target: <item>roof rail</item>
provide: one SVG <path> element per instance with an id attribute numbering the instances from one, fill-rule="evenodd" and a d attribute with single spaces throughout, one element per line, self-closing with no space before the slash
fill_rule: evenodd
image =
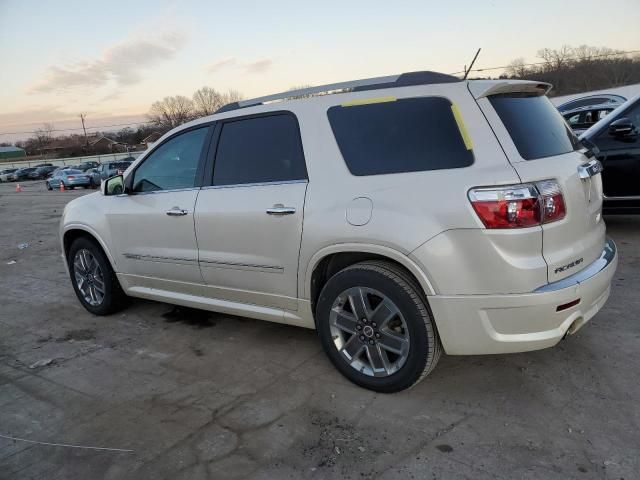
<path id="1" fill-rule="evenodd" d="M 387 88 L 429 84 L 461 82 L 457 77 L 437 72 L 425 71 L 419 71 L 387 76 L 336 83 L 288 91 L 279 93 L 231 103 L 224 106 L 215 112 L 220 113 L 281 100 L 284 100 L 321 94 L 341 93 L 351 91 L 363 91 Z"/>

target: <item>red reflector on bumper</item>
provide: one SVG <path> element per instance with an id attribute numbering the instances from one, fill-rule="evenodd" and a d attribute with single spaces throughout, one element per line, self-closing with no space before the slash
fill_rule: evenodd
<path id="1" fill-rule="evenodd" d="M 577 299 L 568 303 L 557 306 L 556 311 L 559 312 L 570 308 L 580 303 L 580 298 Z"/>

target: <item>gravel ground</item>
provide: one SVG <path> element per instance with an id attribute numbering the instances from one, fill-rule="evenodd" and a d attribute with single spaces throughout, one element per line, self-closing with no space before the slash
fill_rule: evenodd
<path id="1" fill-rule="evenodd" d="M 621 259 L 611 296 L 605 308 L 581 331 L 549 350 L 500 356 L 444 357 L 434 372 L 413 390 L 391 395 L 378 394 L 355 387 L 339 375 L 328 362 L 313 331 L 241 318 L 183 309 L 137 299 L 125 312 L 106 318 L 92 317 L 77 302 L 59 254 L 58 220 L 65 203 L 86 191 L 47 192 L 42 182 L 32 182 L 15 194 L 14 185 L 0 184 L 0 435 L 42 442 L 121 450 L 101 450 L 37 444 L 0 437 L 0 479 L 202 479 L 458 478 L 633 479 L 640 473 L 640 326 L 638 322 L 640 274 L 640 217 L 608 217 L 609 234 L 618 243 Z"/>

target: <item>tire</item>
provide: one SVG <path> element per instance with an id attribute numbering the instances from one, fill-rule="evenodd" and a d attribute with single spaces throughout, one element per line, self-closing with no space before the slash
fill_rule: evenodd
<path id="1" fill-rule="evenodd" d="M 47 180 L 46 185 L 47 190 L 52 191 L 50 190 L 54 190 L 53 189 L 49 182 Z"/>
<path id="2" fill-rule="evenodd" d="M 431 372 L 441 356 L 442 348 L 434 321 L 423 292 L 415 280 L 403 270 L 394 264 L 386 261 L 366 261 L 347 267 L 330 278 L 320 293 L 316 309 L 316 326 L 323 348 L 336 368 L 347 378 L 359 386 L 382 393 L 393 393 L 412 387 Z M 366 317 L 369 327 L 378 326 L 366 332 L 367 324 L 361 323 L 353 312 L 352 303 L 346 300 L 354 297 L 348 292 L 359 292 L 366 299 L 365 304 L 370 306 Z M 376 325 L 371 319 L 383 318 L 376 313 L 376 306 L 384 305 L 387 310 L 381 310 L 390 319 L 385 326 Z M 402 345 L 402 353 L 394 353 L 386 349 L 392 340 L 397 345 Z M 387 362 L 380 361 L 376 363 L 385 367 L 376 369 L 369 353 L 381 360 L 383 352 Z M 337 323 L 348 324 L 349 333 L 342 331 Z M 337 311 L 344 313 L 341 318 Z M 347 352 L 354 353 L 350 358 Z M 403 339 L 399 344 L 397 338 Z"/>
<path id="3" fill-rule="evenodd" d="M 75 292 L 82 305 L 91 313 L 102 316 L 118 312 L 127 305 L 128 298 L 120 286 L 118 279 L 101 247 L 94 241 L 85 237 L 80 237 L 73 242 L 69 250 L 67 259 L 71 281 Z M 99 267 L 103 293 L 101 301 L 97 305 L 86 298 L 86 293 L 81 290 L 77 280 L 76 273 L 83 276 L 80 266 L 83 262 L 78 257 L 79 252 L 88 251 Z M 98 275 L 94 275 L 93 281 L 97 289 L 99 284 L 98 279 Z M 86 271 L 96 272 L 96 270 L 92 268 Z M 89 265 L 95 265 L 92 261 Z"/>

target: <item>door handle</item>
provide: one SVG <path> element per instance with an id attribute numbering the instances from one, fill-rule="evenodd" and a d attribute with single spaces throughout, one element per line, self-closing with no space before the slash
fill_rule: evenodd
<path id="1" fill-rule="evenodd" d="M 285 207 L 285 206 L 281 204 L 277 204 L 272 207 L 267 209 L 266 212 L 267 214 L 272 215 L 280 216 L 285 215 L 290 215 L 295 213 L 296 209 L 293 207 Z"/>
<path id="2" fill-rule="evenodd" d="M 183 216 L 188 214 L 188 211 L 180 208 L 176 206 L 166 211 L 166 215 L 171 216 Z"/>

